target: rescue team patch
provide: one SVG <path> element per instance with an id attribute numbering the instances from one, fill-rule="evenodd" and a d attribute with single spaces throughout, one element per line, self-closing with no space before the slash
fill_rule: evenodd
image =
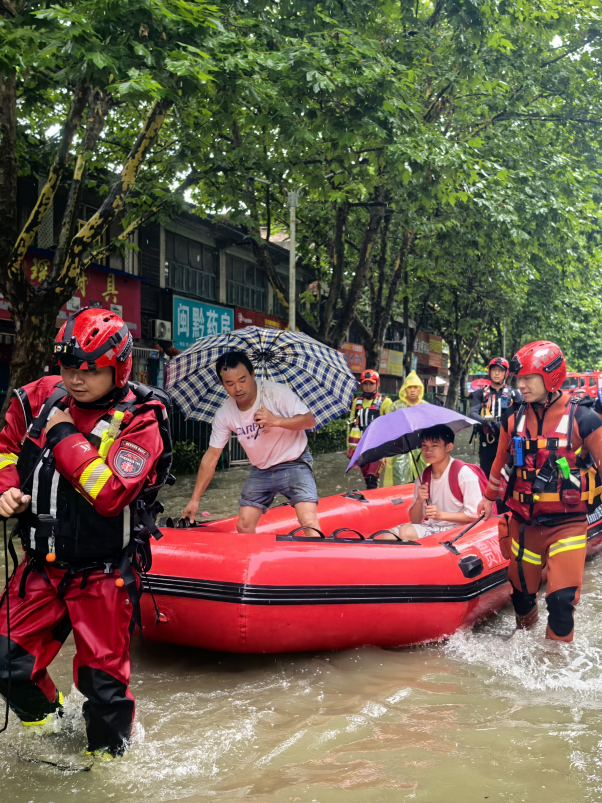
<path id="1" fill-rule="evenodd" d="M 150 453 L 145 449 L 139 445 L 124 439 L 121 443 L 122 446 L 128 449 L 133 451 L 141 456 L 146 459 L 150 458 Z"/>
<path id="2" fill-rule="evenodd" d="M 125 478 L 133 478 L 139 476 L 143 471 L 146 465 L 148 457 L 148 452 L 142 448 L 141 451 L 145 453 L 145 458 L 132 449 L 122 447 L 118 451 L 114 461 L 114 467 L 118 474 Z"/>

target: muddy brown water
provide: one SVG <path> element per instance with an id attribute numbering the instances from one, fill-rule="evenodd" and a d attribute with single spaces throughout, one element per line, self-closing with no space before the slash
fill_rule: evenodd
<path id="1" fill-rule="evenodd" d="M 237 656 L 135 642 L 132 651 L 132 689 L 137 698 L 137 720 L 132 748 L 122 761 L 92 762 L 82 754 L 85 745 L 80 694 L 72 687 L 71 666 L 74 649 L 70 638 L 51 667 L 53 677 L 66 696 L 66 715 L 56 730 L 43 736 L 28 734 L 12 716 L 7 734 L 0 735 L 0 800 L 9 803 L 76 803 L 188 801 L 248 801 L 252 803 L 375 803 L 379 801 L 438 803 L 489 801 L 559 803 L 602 800 L 602 632 L 602 560 L 587 565 L 583 596 L 577 615 L 577 638 L 571 646 L 545 643 L 543 623 L 533 632 L 513 635 L 513 613 L 507 608 L 474 630 L 453 635 L 446 643 L 402 650 L 361 649 L 337 653 L 264 656 Z M 236 513 L 236 499 L 247 469 L 238 469 L 216 476 L 200 507 L 215 516 Z M 358 487 L 359 474 L 343 477 L 345 458 L 342 454 L 318 456 L 316 472 L 321 495 Z M 178 515 L 188 495 L 193 478 L 185 478 L 164 493 L 168 513 Z M 472 448 L 461 442 L 457 454 L 473 460 Z"/>

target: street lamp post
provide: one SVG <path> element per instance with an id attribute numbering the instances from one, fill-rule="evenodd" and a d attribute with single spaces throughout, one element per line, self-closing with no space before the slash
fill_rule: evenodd
<path id="1" fill-rule="evenodd" d="M 289 192 L 287 204 L 290 210 L 290 239 L 289 262 L 289 331 L 296 331 L 296 209 L 298 205 L 298 192 Z"/>

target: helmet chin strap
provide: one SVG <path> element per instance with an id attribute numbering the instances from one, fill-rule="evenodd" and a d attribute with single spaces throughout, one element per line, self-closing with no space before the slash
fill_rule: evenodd
<path id="1" fill-rule="evenodd" d="M 91 410 L 98 409 L 104 409 L 123 400 L 129 391 L 129 385 L 127 384 L 122 388 L 114 387 L 110 392 L 103 397 L 92 402 L 86 403 L 74 399 L 74 403 L 78 408 Z"/>
<path id="2" fill-rule="evenodd" d="M 366 398 L 372 398 L 377 394 L 377 390 L 376 390 L 369 393 L 365 391 L 363 391 L 363 396 Z"/>
<path id="3" fill-rule="evenodd" d="M 555 391 L 548 391 L 547 398 L 545 402 L 533 402 L 533 406 L 537 407 L 541 407 L 547 409 L 551 405 L 552 401 Z"/>

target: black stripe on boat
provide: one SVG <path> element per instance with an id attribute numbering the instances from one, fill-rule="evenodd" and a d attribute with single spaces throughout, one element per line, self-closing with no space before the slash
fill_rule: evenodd
<path id="1" fill-rule="evenodd" d="M 274 586 L 233 583 L 159 575 L 146 576 L 154 594 L 168 596 L 252 605 L 287 605 L 389 603 L 414 603 L 463 602 L 471 600 L 505 583 L 507 579 L 507 568 L 464 584 L 452 585 L 384 585 Z M 148 581 L 143 584 L 148 590 Z"/>

